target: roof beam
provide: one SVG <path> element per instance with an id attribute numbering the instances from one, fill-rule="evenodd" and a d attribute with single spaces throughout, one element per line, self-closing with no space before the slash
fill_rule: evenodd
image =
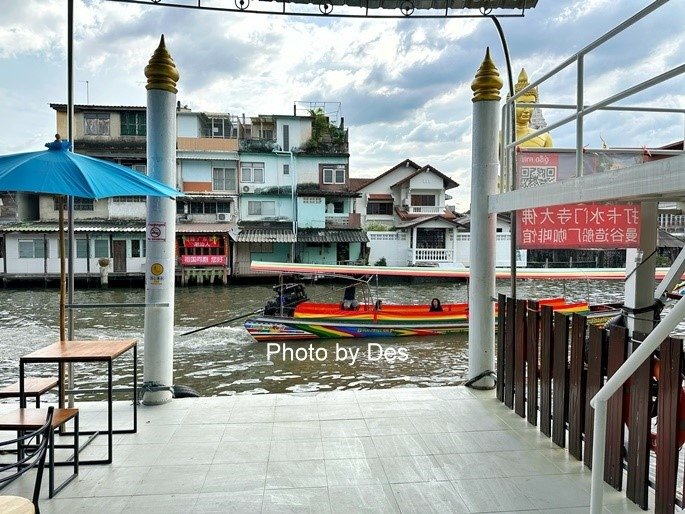
<path id="1" fill-rule="evenodd" d="M 577 203 L 618 201 L 667 200 L 685 196 L 685 154 L 649 162 L 622 169 L 569 179 L 560 182 L 506 192 L 489 196 L 489 213 L 498 213 L 531 208 Z"/>

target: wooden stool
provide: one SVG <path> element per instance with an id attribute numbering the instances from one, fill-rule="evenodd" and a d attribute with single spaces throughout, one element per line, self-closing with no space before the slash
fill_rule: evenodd
<path id="1" fill-rule="evenodd" d="M 75 408 L 56 408 L 53 413 L 52 426 L 49 437 L 48 450 L 48 461 L 49 474 L 48 478 L 49 488 L 49 498 L 52 498 L 78 475 L 79 463 L 78 455 L 79 449 L 79 410 Z M 14 430 L 18 432 L 35 430 L 45 425 L 46 415 L 46 409 L 20 408 L 0 415 L 0 430 Z M 72 419 L 74 420 L 74 428 L 73 445 L 56 445 L 54 439 L 55 430 Z M 73 473 L 55 488 L 54 469 L 56 465 L 73 465 Z M 66 461 L 55 463 L 54 452 L 55 448 L 73 448 L 73 462 Z M 24 447 L 18 447 L 18 459 L 23 455 Z"/>
<path id="2" fill-rule="evenodd" d="M 34 397 L 36 402 L 36 408 L 40 408 L 40 399 L 41 395 L 56 387 L 59 383 L 57 378 L 51 377 L 34 377 L 25 379 L 25 396 L 30 397 Z M 19 397 L 19 381 L 4 387 L 0 388 L 0 398 L 6 398 Z"/>

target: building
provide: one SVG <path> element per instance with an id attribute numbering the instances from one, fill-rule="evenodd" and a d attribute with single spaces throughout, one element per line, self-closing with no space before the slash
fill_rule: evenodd
<path id="1" fill-rule="evenodd" d="M 336 263 L 362 260 L 367 237 L 354 210 L 356 193 L 350 188 L 348 134 L 343 119 L 332 119 L 325 109 L 327 104 L 296 106 L 292 115 L 262 115 L 250 117 L 221 113 L 196 112 L 177 104 L 177 187 L 186 194 L 177 200 L 176 246 L 177 250 L 177 274 L 182 284 L 191 280 L 228 283 L 229 277 L 252 276 L 250 260 L 295 261 Z M 98 201 L 77 199 L 74 214 L 76 246 L 75 274 L 79 278 L 100 276 L 100 267 L 106 267 L 111 279 L 144 275 L 146 197 L 117 197 Z M 59 274 L 57 199 L 50 195 L 4 195 L 0 213 L 4 222 L 0 229 L 2 272 L 6 278 L 57 278 Z M 121 164 L 146 173 L 146 107 L 132 106 L 80 105 L 75 107 L 74 141 L 75 151 Z M 66 132 L 66 105 L 50 104 L 56 113 L 58 133 Z"/>

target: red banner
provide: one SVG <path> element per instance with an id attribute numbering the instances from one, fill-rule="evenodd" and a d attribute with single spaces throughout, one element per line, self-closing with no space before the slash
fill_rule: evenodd
<path id="1" fill-rule="evenodd" d="M 634 248 L 639 246 L 640 206 L 631 204 L 610 205 L 606 204 L 571 204 L 567 205 L 522 210 L 517 213 L 518 226 L 517 235 L 517 246 L 522 249 L 559 248 L 573 249 L 588 248 Z"/>
<path id="2" fill-rule="evenodd" d="M 634 248 L 639 246 L 640 206 L 631 204 L 570 204 L 558 206 L 528 209 L 517 212 L 517 247 L 523 249 L 595 249 Z M 550 153 L 517 153 L 517 182 L 519 188 L 533 187 L 549 183 L 553 183 L 575 175 L 575 154 L 558 154 Z M 626 163 L 611 155 L 583 154 L 584 166 L 587 174 L 598 173 L 606 169 L 616 169 L 630 164 L 632 157 Z"/>
<path id="3" fill-rule="evenodd" d="M 182 265 L 226 265 L 226 256 L 222 255 L 183 255 L 179 258 Z"/>
<path id="4" fill-rule="evenodd" d="M 183 246 L 187 248 L 216 248 L 220 247 L 221 239 L 219 236 L 183 236 Z"/>

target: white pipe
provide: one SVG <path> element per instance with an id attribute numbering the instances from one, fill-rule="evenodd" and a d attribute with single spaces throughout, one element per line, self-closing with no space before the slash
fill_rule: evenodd
<path id="1" fill-rule="evenodd" d="M 643 362 L 647 360 L 663 341 L 685 317 L 685 298 L 681 298 L 670 311 L 591 400 L 591 406 L 595 409 L 593 458 L 591 496 L 591 512 L 600 514 L 602 504 L 605 445 L 606 423 L 606 405 L 611 396 L 618 391 L 633 374 Z"/>
<path id="2" fill-rule="evenodd" d="M 604 401 L 598 403 L 595 407 L 593 431 L 593 447 L 592 462 L 591 491 L 590 510 L 591 514 L 601 514 L 603 507 L 603 484 L 605 456 L 606 423 L 607 415 L 607 403 Z"/>

